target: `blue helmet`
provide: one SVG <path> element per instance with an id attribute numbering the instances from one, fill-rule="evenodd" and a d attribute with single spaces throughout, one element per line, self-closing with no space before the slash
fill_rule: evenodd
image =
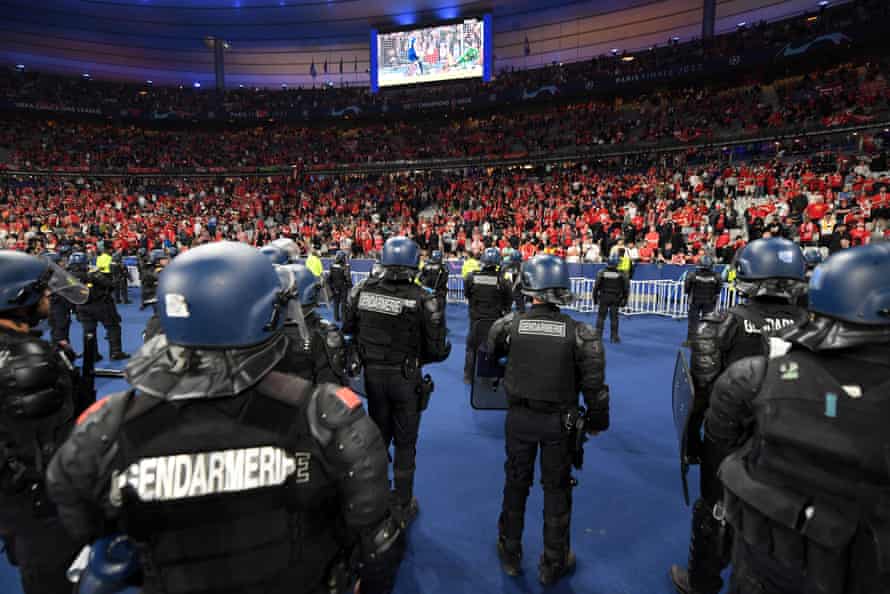
<path id="1" fill-rule="evenodd" d="M 173 259 L 178 256 L 179 252 L 178 248 L 174 246 L 170 246 L 167 250 L 167 254 L 169 259 Z"/>
<path id="2" fill-rule="evenodd" d="M 890 243 L 877 243 L 843 250 L 833 255 L 813 272 L 809 287 L 809 310 L 820 315 L 857 324 L 890 326 Z"/>
<path id="3" fill-rule="evenodd" d="M 338 250 L 335 255 L 335 262 L 339 264 L 344 264 L 347 260 L 347 256 L 346 252 L 342 250 Z"/>
<path id="4" fill-rule="evenodd" d="M 501 262 L 501 256 L 498 249 L 493 247 L 485 249 L 480 260 L 480 262 L 483 268 L 497 267 Z"/>
<path id="5" fill-rule="evenodd" d="M 85 303 L 89 295 L 88 290 L 69 274 L 47 259 L 12 250 L 0 250 L 0 312 L 7 312 L 30 307 L 38 303 L 46 290 L 59 295 L 71 302 L 79 305 Z"/>
<path id="6" fill-rule="evenodd" d="M 72 252 L 68 259 L 68 268 L 81 267 L 86 267 L 88 264 L 88 260 L 87 255 L 83 252 Z"/>
<path id="7" fill-rule="evenodd" d="M 430 263 L 435 264 L 441 264 L 443 260 L 442 254 L 440 250 L 435 250 L 431 252 L 429 260 Z"/>
<path id="8" fill-rule="evenodd" d="M 534 257 L 524 263 L 521 270 L 521 287 L 522 293 L 528 296 L 539 298 L 552 303 L 561 304 L 567 303 L 572 300 L 571 289 L 571 283 L 567 265 L 564 260 L 556 256 L 543 254 Z"/>
<path id="9" fill-rule="evenodd" d="M 150 254 L 150 262 L 155 265 L 159 264 L 161 260 L 168 258 L 167 253 L 162 249 L 153 249 Z"/>
<path id="10" fill-rule="evenodd" d="M 713 267 L 714 263 L 713 259 L 710 255 L 706 255 L 702 256 L 699 262 L 699 266 L 703 268 L 709 269 Z"/>
<path id="11" fill-rule="evenodd" d="M 400 267 L 416 269 L 419 265 L 419 249 L 416 243 L 409 238 L 402 236 L 396 236 L 388 239 L 384 245 L 381 256 L 381 264 L 385 267 Z"/>
<path id="12" fill-rule="evenodd" d="M 288 263 L 289 259 L 288 254 L 281 248 L 271 244 L 262 247 L 259 252 L 268 258 L 271 263 L 275 265 L 283 265 Z"/>
<path id="13" fill-rule="evenodd" d="M 58 265 L 61 263 L 62 259 L 61 255 L 59 253 L 52 251 L 47 251 L 39 255 L 44 258 L 45 258 L 51 262 Z"/>
<path id="14" fill-rule="evenodd" d="M 308 306 L 317 306 L 322 288 L 320 278 L 313 274 L 304 264 L 296 263 L 278 267 L 280 277 L 282 277 L 282 285 L 294 295 L 301 305 Z"/>
<path id="15" fill-rule="evenodd" d="M 621 258 L 618 254 L 619 253 L 615 252 L 610 255 L 607 261 L 608 266 L 617 266 L 620 264 Z"/>
<path id="16" fill-rule="evenodd" d="M 160 323 L 169 343 L 181 346 L 213 349 L 240 348 L 256 345 L 274 337 L 283 324 L 286 303 L 274 265 L 256 249 L 241 243 L 231 242 L 220 242 L 200 246 L 188 252 L 171 263 L 160 277 L 157 291 Z"/>
<path id="17" fill-rule="evenodd" d="M 780 238 L 757 239 L 750 243 L 741 251 L 736 262 L 737 274 L 737 279 L 741 281 L 755 281 L 781 279 L 801 281 L 805 281 L 806 267 L 802 253 L 798 245 L 788 240 Z"/>
<path id="18" fill-rule="evenodd" d="M 812 268 L 822 263 L 824 259 L 820 248 L 811 246 L 804 248 L 803 253 L 805 262 L 808 267 Z"/>

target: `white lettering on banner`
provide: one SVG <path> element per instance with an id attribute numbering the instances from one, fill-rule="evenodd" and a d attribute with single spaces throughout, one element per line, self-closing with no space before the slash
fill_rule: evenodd
<path id="1" fill-rule="evenodd" d="M 112 501 L 121 488 L 130 487 L 135 491 L 140 500 L 145 502 L 177 500 L 208 495 L 230 493 L 282 485 L 293 474 L 296 484 L 309 483 L 311 454 L 300 452 L 291 455 L 280 448 L 269 446 L 242 449 L 174 455 L 142 459 L 134 463 L 116 477 L 112 487 Z"/>
<path id="2" fill-rule="evenodd" d="M 408 300 L 366 292 L 362 292 L 359 298 L 358 309 L 361 311 L 368 311 L 391 316 L 399 316 L 405 308 L 410 309 L 415 309 L 417 305 L 416 300 Z"/>
<path id="3" fill-rule="evenodd" d="M 495 286 L 498 284 L 498 280 L 496 276 L 480 275 L 473 275 L 473 283 L 478 285 Z"/>
<path id="4" fill-rule="evenodd" d="M 749 320 L 745 319 L 744 322 L 744 329 L 747 334 L 758 334 L 774 332 L 795 324 L 794 320 L 781 318 L 764 318 L 764 324 L 762 328 L 757 326 Z"/>
<path id="5" fill-rule="evenodd" d="M 566 335 L 566 324 L 563 322 L 556 322 L 544 320 L 537 320 L 525 319 L 520 321 L 518 331 L 519 335 L 529 335 L 564 338 Z"/>

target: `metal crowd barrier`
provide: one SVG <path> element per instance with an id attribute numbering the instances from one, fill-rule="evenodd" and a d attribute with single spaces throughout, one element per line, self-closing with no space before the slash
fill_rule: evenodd
<path id="1" fill-rule="evenodd" d="M 688 297 L 684 291 L 683 282 L 671 280 L 631 280 L 631 291 L 627 304 L 620 312 L 625 315 L 658 315 L 679 319 L 687 317 L 688 305 Z M 599 310 L 593 299 L 595 279 L 584 277 L 572 277 L 571 287 L 575 300 L 565 308 L 581 313 L 592 313 Z M 467 304 L 463 290 L 463 278 L 459 275 L 450 275 L 448 283 L 447 303 L 458 304 Z M 718 300 L 717 311 L 722 311 L 736 305 L 739 299 L 738 293 L 728 285 L 724 285 Z M 353 283 L 357 283 L 368 277 L 368 273 L 352 271 Z"/>

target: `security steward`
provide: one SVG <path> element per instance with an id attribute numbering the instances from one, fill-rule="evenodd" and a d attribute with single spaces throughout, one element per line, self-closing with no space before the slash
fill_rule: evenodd
<path id="1" fill-rule="evenodd" d="M 538 255 L 523 265 L 523 292 L 532 300 L 531 308 L 524 313 L 511 313 L 495 322 L 488 337 L 488 350 L 498 356 L 508 354 L 504 383 L 509 407 L 506 420 L 506 479 L 499 523 L 498 551 L 503 570 L 512 577 L 521 573 L 522 541 L 526 503 L 533 480 L 535 459 L 540 449 L 542 483 L 544 491 L 544 551 L 539 563 L 538 581 L 546 585 L 554 583 L 574 569 L 575 559 L 570 547 L 570 524 L 573 484 L 570 467 L 580 454 L 585 432 L 595 435 L 609 427 L 609 390 L 604 383 L 605 357 L 601 340 L 590 326 L 561 313 L 559 306 L 572 302 L 568 269 L 563 259 L 550 255 Z M 587 412 L 578 407 L 578 391 L 583 394 Z"/>
<path id="2" fill-rule="evenodd" d="M 50 295 L 50 307 L 48 317 L 48 323 L 50 328 L 51 338 L 50 343 L 64 349 L 70 349 L 70 337 L 71 315 L 75 310 L 74 305 L 68 300 L 58 293 Z M 46 252 L 40 255 L 54 264 L 63 269 L 65 263 L 60 255 L 56 252 Z"/>
<path id="3" fill-rule="evenodd" d="M 421 285 L 433 291 L 439 303 L 440 310 L 445 311 L 447 304 L 449 273 L 447 268 L 443 261 L 442 253 L 438 250 L 433 250 L 429 259 L 423 263 L 418 278 Z"/>
<path id="4" fill-rule="evenodd" d="M 77 307 L 77 316 L 82 325 L 85 334 L 96 334 L 98 324 L 101 323 L 105 329 L 109 345 L 110 356 L 111 360 L 119 360 L 128 359 L 130 355 L 122 350 L 122 339 L 121 318 L 117 310 L 112 296 L 113 288 L 113 281 L 110 268 L 111 259 L 109 255 L 95 270 L 84 273 L 83 268 L 78 269 L 81 275 L 79 280 L 89 288 L 90 294 L 88 302 Z M 97 350 L 97 360 L 101 358 Z"/>
<path id="5" fill-rule="evenodd" d="M 464 282 L 464 292 L 468 305 L 470 322 L 467 334 L 464 373 L 464 383 L 472 384 L 475 371 L 477 349 L 485 343 L 490 328 L 495 321 L 510 311 L 512 300 L 512 286 L 499 273 L 500 253 L 496 248 L 487 248 L 483 253 L 481 260 L 481 270 L 469 273 Z"/>
<path id="6" fill-rule="evenodd" d="M 141 278 L 141 293 L 142 301 L 140 309 L 145 309 L 147 306 L 156 304 L 156 294 L 160 273 L 169 262 L 169 259 L 165 251 L 161 249 L 155 249 L 150 252 L 148 266 L 142 269 Z"/>
<path id="7" fill-rule="evenodd" d="M 522 293 L 521 278 L 521 256 L 518 250 L 510 249 L 504 256 L 503 264 L 501 268 L 504 279 L 512 288 L 513 301 L 517 311 L 521 313 L 525 311 L 525 298 Z"/>
<path id="8" fill-rule="evenodd" d="M 471 253 L 465 260 L 462 265 L 461 270 L 461 275 L 463 279 L 466 279 L 470 273 L 477 271 L 481 269 L 481 265 L 476 253 Z"/>
<path id="9" fill-rule="evenodd" d="M 123 260 L 123 256 L 122 252 L 118 251 L 112 255 L 111 266 L 111 271 L 114 287 L 114 302 L 120 304 L 130 304 L 128 289 L 129 272 Z"/>
<path id="10" fill-rule="evenodd" d="M 326 384 L 317 386 L 294 376 L 273 371 L 287 351 L 288 339 L 282 331 L 289 294 L 282 291 L 274 266 L 254 248 L 229 241 L 198 246 L 170 264 L 158 286 L 159 310 L 163 333 L 145 345 L 126 368 L 130 390 L 108 396 L 83 414 L 73 432 L 51 462 L 46 483 L 64 525 L 80 546 L 116 532 L 126 534 L 139 552 L 142 572 L 130 578 L 146 594 L 322 593 L 352 590 L 350 572 L 358 572 L 360 594 L 390 593 L 402 550 L 400 531 L 388 508 L 386 451 L 375 425 L 364 413 L 359 397 L 347 389 Z"/>
<path id="11" fill-rule="evenodd" d="M 710 255 L 705 255 L 701 259 L 697 268 L 687 273 L 684 280 L 684 290 L 688 300 L 688 328 L 687 339 L 682 346 L 688 346 L 704 316 L 710 314 L 715 310 L 722 288 L 722 280 L 713 269 L 713 260 Z"/>
<path id="12" fill-rule="evenodd" d="M 343 330 L 345 334 L 353 336 L 364 368 L 364 380 L 370 415 L 380 429 L 385 444 L 394 443 L 393 474 L 395 508 L 401 524 L 406 527 L 420 511 L 413 493 L 416 451 L 421 415 L 428 405 L 433 386 L 431 379 L 422 375 L 422 365 L 446 360 L 452 349 L 446 338 L 445 312 L 440 309 L 436 297 L 414 283 L 419 262 L 419 248 L 414 241 L 406 237 L 397 236 L 387 239 L 381 254 L 382 278 L 370 277 L 350 294 Z"/>
<path id="13" fill-rule="evenodd" d="M 277 366 L 276 370 L 294 375 L 316 384 L 327 383 L 339 385 L 347 385 L 346 368 L 346 347 L 343 335 L 337 326 L 318 315 L 316 309 L 321 291 L 321 284 L 318 278 L 302 264 L 290 264 L 278 269 L 279 275 L 295 294 L 290 304 L 283 331 L 289 340 L 287 353 Z"/>
<path id="14" fill-rule="evenodd" d="M 343 308 L 353 284 L 351 271 L 346 252 L 341 250 L 336 253 L 335 258 L 329 269 L 328 284 L 331 292 L 331 296 L 334 318 L 335 322 L 340 322 L 343 316 Z"/>
<path id="15" fill-rule="evenodd" d="M 723 460 L 718 473 L 726 492 L 726 520 L 734 527 L 732 594 L 861 594 L 890 592 L 890 499 L 887 492 L 890 487 L 890 433 L 886 430 L 890 419 L 890 245 L 881 243 L 839 251 L 818 268 L 809 285 L 809 320 L 782 333 L 783 348 L 771 348 L 769 356 L 750 357 L 734 363 L 716 381 L 705 423 L 705 439 L 711 443 L 716 462 Z"/>
<path id="16" fill-rule="evenodd" d="M 50 260 L 3 249 L 0 253 L 0 537 L 10 563 L 19 567 L 24 594 L 57 594 L 71 591 L 65 574 L 78 549 L 68 536 L 46 494 L 43 476 L 51 457 L 71 431 L 79 404 L 75 392 L 76 377 L 72 368 L 50 344 L 35 336 L 32 331 L 38 323 L 49 315 L 51 296 L 67 299 L 74 303 L 84 303 L 88 294 L 87 289 Z"/>
<path id="17" fill-rule="evenodd" d="M 593 298 L 595 304 L 599 304 L 598 316 L 596 326 L 597 334 L 602 338 L 606 316 L 610 316 L 610 342 L 615 343 L 620 343 L 619 330 L 619 309 L 627 304 L 630 292 L 630 278 L 618 269 L 622 259 L 616 254 L 609 257 L 606 268 L 598 272 L 595 282 Z"/>
<path id="18" fill-rule="evenodd" d="M 723 520 L 722 491 L 716 476 L 717 469 L 707 443 L 700 443 L 701 426 L 709 404 L 712 386 L 717 376 L 731 364 L 743 358 L 764 354 L 769 334 L 806 321 L 807 311 L 798 306 L 799 296 L 805 292 L 805 265 L 800 247 L 790 241 L 778 238 L 754 240 L 738 254 L 735 263 L 737 289 L 747 297 L 747 303 L 733 307 L 725 312 L 705 316 L 691 345 L 691 372 L 695 396 L 684 442 L 686 455 L 690 463 L 700 463 L 700 495 L 693 508 L 688 570 L 674 564 L 671 569 L 671 578 L 677 591 L 683 594 L 717 594 L 722 588 L 721 572 L 728 562 L 731 534 Z"/>

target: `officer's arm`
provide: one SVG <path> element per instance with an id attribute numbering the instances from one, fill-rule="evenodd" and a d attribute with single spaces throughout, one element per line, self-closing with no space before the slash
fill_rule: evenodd
<path id="1" fill-rule="evenodd" d="M 71 389 L 71 375 L 64 367 L 59 355 L 54 352 L 50 344 L 38 339 L 29 339 L 7 345 L 5 354 L 6 358 L 0 368 L 0 385 L 5 386 L 0 392 L 0 403 L 7 416 L 27 422 L 53 415 L 62 409 L 68 401 L 67 396 Z M 15 388 L 10 391 L 7 387 Z"/>
<path id="2" fill-rule="evenodd" d="M 709 406 L 705 419 L 705 438 L 715 446 L 712 450 L 716 453 L 715 469 L 724 458 L 743 444 L 750 436 L 753 423 L 753 413 L 751 403 L 760 391 L 766 374 L 768 359 L 762 356 L 744 358 L 732 364 L 718 378 L 713 387 Z"/>
<path id="3" fill-rule="evenodd" d="M 323 320 L 319 333 L 312 338 L 315 344 L 315 375 L 316 383 L 330 383 L 340 385 L 347 385 L 346 374 L 346 348 L 343 336 L 339 329 L 333 324 Z"/>
<path id="4" fill-rule="evenodd" d="M 738 330 L 736 317 L 728 313 L 706 315 L 703 322 L 699 327 L 695 338 L 691 343 L 691 351 L 690 370 L 697 397 L 707 398 L 712 384 L 723 369 L 723 354 L 734 338 Z"/>
<path id="5" fill-rule="evenodd" d="M 502 312 L 509 312 L 511 308 L 513 300 L 512 287 L 509 282 L 503 276 L 499 276 L 499 285 L 501 293 L 502 308 Z"/>
<path id="6" fill-rule="evenodd" d="M 489 330 L 486 343 L 486 350 L 498 357 L 505 355 L 509 350 L 509 344 L 508 340 L 509 332 L 515 318 L 515 314 L 511 312 L 505 316 L 495 321 Z"/>
<path id="7" fill-rule="evenodd" d="M 357 328 L 357 324 L 358 302 L 361 289 L 361 285 L 360 285 L 351 290 L 345 304 L 344 319 L 342 328 L 344 334 L 354 334 Z"/>
<path id="8" fill-rule="evenodd" d="M 465 299 L 469 300 L 471 298 L 473 282 L 474 274 L 472 271 L 465 276 L 464 287 L 464 295 Z"/>
<path id="9" fill-rule="evenodd" d="M 684 282 L 684 293 L 688 295 L 690 294 L 695 273 L 694 272 L 690 272 L 685 275 Z"/>
<path id="10" fill-rule="evenodd" d="M 597 303 L 599 299 L 602 286 L 602 278 L 603 272 L 602 271 L 598 272 L 596 277 L 593 292 L 593 297 L 594 303 Z"/>
<path id="11" fill-rule="evenodd" d="M 108 496 L 112 462 L 117 451 L 116 435 L 124 417 L 130 395 L 126 393 L 117 393 L 98 401 L 81 415 L 73 432 L 51 460 L 48 468 L 46 481 L 48 494 L 56 505 L 60 520 L 77 544 L 88 544 L 103 534 L 106 508 L 101 503 Z"/>
<path id="12" fill-rule="evenodd" d="M 440 306 L 438 299 L 433 295 L 423 290 L 420 300 L 422 311 L 422 353 L 421 358 L 423 363 L 431 363 L 443 361 L 451 354 L 451 343 L 446 340 L 447 333 L 445 317 L 445 312 Z"/>
<path id="13" fill-rule="evenodd" d="M 605 383 L 605 351 L 600 338 L 589 324 L 577 323 L 576 329 L 575 365 L 578 372 L 580 387 L 587 409 L 587 431 L 603 431 L 608 429 L 610 420 L 609 413 L 609 390 Z"/>
<path id="14" fill-rule="evenodd" d="M 631 283 L 630 278 L 630 272 L 627 273 L 623 273 L 624 290 L 624 294 L 622 300 L 624 305 L 629 300 Z"/>
<path id="15" fill-rule="evenodd" d="M 310 430 L 323 448 L 327 461 L 336 469 L 346 525 L 358 536 L 360 562 L 361 594 L 385 594 L 391 591 L 404 548 L 404 540 L 397 524 L 391 515 L 389 503 L 388 459 L 386 449 L 377 427 L 365 413 L 360 400 L 351 390 L 322 384 L 313 395 L 310 407 Z"/>

